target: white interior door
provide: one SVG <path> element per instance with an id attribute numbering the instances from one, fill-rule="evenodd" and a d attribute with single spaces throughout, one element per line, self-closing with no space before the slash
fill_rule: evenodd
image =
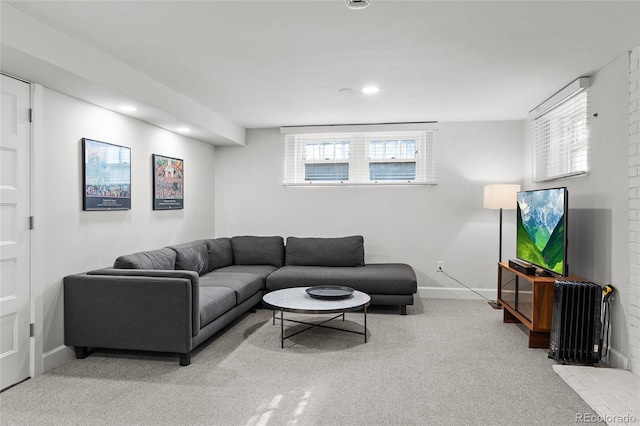
<path id="1" fill-rule="evenodd" d="M 30 127 L 29 121 L 30 97 L 30 84 L 1 74 L 0 90 L 1 94 L 0 187 L 0 389 L 4 389 L 28 377 L 30 373 L 30 258 Z"/>

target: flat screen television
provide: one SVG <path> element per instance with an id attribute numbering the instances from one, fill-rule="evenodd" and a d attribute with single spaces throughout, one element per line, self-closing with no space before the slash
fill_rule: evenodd
<path id="1" fill-rule="evenodd" d="M 568 192 L 566 187 L 521 191 L 517 195 L 517 223 L 516 246 L 516 257 L 523 261 L 534 265 L 553 274 L 564 276 L 568 276 L 567 253 L 567 230 Z"/>

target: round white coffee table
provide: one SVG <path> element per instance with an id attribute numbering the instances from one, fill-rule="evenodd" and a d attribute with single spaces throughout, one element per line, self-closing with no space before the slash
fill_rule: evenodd
<path id="1" fill-rule="evenodd" d="M 311 297 L 306 291 L 307 287 L 295 287 L 269 292 L 263 296 L 263 302 L 268 308 L 273 309 L 273 322 L 275 326 L 276 316 L 276 311 L 280 311 L 281 337 L 281 347 L 284 348 L 284 340 L 315 327 L 321 327 L 363 335 L 365 344 L 367 340 L 367 308 L 370 304 L 371 299 L 369 295 L 359 291 L 355 291 L 349 297 L 341 299 L 320 299 Z M 342 316 L 343 322 L 345 312 L 361 311 L 364 313 L 364 332 L 351 330 L 323 325 Z M 340 314 L 318 323 L 311 323 L 284 318 L 284 312 L 308 314 Z M 309 327 L 286 336 L 284 332 L 284 321 L 308 325 Z"/>

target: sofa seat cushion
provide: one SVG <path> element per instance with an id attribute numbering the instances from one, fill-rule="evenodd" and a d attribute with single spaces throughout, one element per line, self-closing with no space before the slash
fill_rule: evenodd
<path id="1" fill-rule="evenodd" d="M 224 287 L 232 289 L 235 293 L 235 303 L 240 304 L 262 290 L 263 286 L 263 281 L 262 277 L 253 274 L 234 272 L 213 272 L 200 277 L 200 288 L 213 287 Z"/>
<path id="2" fill-rule="evenodd" d="M 236 298 L 235 291 L 229 288 L 223 287 L 200 287 L 199 301 L 200 319 L 200 329 L 231 309 L 236 305 Z"/>
<path id="3" fill-rule="evenodd" d="M 119 256 L 115 261 L 113 267 L 116 269 L 134 269 L 157 270 L 175 270 L 176 252 L 168 248 L 163 248 L 161 249 L 139 252 L 131 254 Z"/>
<path id="4" fill-rule="evenodd" d="M 332 285 L 347 286 L 369 294 L 382 294 L 409 295 L 417 292 L 417 282 L 415 272 L 409 265 L 396 263 L 391 264 L 369 264 L 365 266 L 349 267 L 303 266 L 285 266 L 270 274 L 266 280 L 266 289 L 270 291 L 293 287 L 301 287 L 325 285 Z"/>
<path id="5" fill-rule="evenodd" d="M 260 276 L 264 282 L 267 276 L 272 273 L 278 269 L 277 267 L 269 265 L 233 265 L 217 269 L 214 271 L 215 273 L 220 272 L 246 273 Z"/>

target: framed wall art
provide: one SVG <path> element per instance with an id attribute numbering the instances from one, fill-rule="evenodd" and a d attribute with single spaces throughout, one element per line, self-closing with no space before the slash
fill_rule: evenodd
<path id="1" fill-rule="evenodd" d="M 82 141 L 83 159 L 83 210 L 131 210 L 131 148 L 89 139 L 83 137 Z"/>
<path id="2" fill-rule="evenodd" d="M 184 206 L 184 189 L 183 160 L 156 154 L 153 154 L 152 158 L 153 162 L 153 210 L 159 210 L 182 209 Z"/>

